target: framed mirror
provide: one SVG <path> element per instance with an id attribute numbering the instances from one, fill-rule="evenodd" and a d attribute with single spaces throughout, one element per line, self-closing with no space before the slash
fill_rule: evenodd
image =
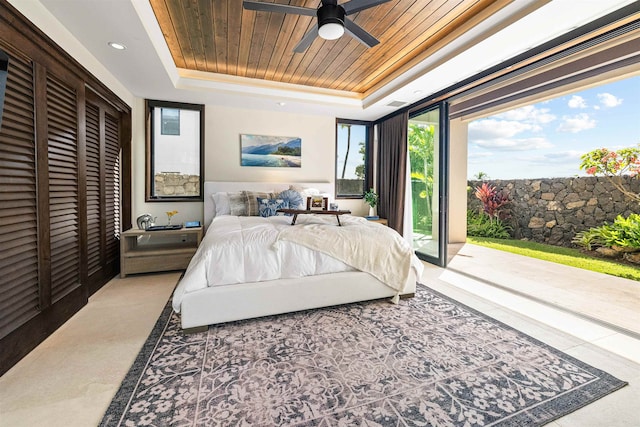
<path id="1" fill-rule="evenodd" d="M 163 201 L 203 201 L 204 162 L 204 105 L 152 100 L 146 100 L 146 202 Z"/>

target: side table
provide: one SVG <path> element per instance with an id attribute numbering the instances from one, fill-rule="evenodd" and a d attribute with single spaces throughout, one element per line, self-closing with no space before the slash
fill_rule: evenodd
<path id="1" fill-rule="evenodd" d="M 178 270 L 186 269 L 192 257 L 195 253 L 201 241 L 203 232 L 203 227 L 185 228 L 175 230 L 165 230 L 151 231 L 136 229 L 131 229 L 121 233 L 120 250 L 120 277 L 124 278 L 129 274 Z"/>

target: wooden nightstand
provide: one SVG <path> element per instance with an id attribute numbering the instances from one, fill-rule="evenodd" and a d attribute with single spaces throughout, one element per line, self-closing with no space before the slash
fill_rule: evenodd
<path id="1" fill-rule="evenodd" d="M 385 218 L 379 218 L 377 219 L 368 219 L 368 221 L 375 222 L 379 223 L 383 225 L 388 226 L 388 220 Z"/>
<path id="2" fill-rule="evenodd" d="M 184 228 L 176 230 L 169 230 L 149 231 L 137 229 L 131 229 L 121 233 L 120 264 L 120 277 L 124 278 L 129 274 L 178 270 L 185 270 L 201 241 L 203 232 L 202 226 L 194 228 Z"/>

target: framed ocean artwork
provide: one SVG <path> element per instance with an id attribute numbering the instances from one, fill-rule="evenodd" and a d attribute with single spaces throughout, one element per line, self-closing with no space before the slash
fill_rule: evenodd
<path id="1" fill-rule="evenodd" d="M 241 152 L 241 166 L 260 167 L 286 167 L 301 168 L 301 150 L 302 142 L 300 137 L 272 136 L 246 134 L 240 134 Z"/>

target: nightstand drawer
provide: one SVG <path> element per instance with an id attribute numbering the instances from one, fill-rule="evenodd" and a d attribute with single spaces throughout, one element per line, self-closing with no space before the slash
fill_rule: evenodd
<path id="1" fill-rule="evenodd" d="M 129 274 L 181 270 L 186 269 L 202 238 L 202 227 L 183 229 L 176 230 L 151 231 L 132 229 L 121 233 L 121 277 L 125 277 Z"/>

